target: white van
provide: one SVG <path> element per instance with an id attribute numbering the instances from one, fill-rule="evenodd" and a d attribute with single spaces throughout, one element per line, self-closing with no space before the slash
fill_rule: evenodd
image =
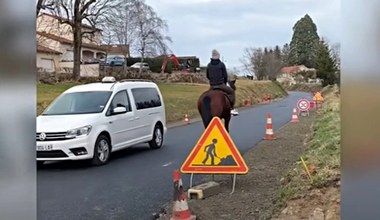
<path id="1" fill-rule="evenodd" d="M 164 102 L 158 86 L 153 82 L 142 80 L 126 80 L 116 81 L 114 77 L 105 77 L 101 82 L 75 86 L 67 90 L 55 99 L 41 115 L 37 117 L 37 131 L 36 135 L 37 147 L 37 163 L 41 164 L 46 161 L 91 159 L 94 165 L 103 165 L 107 163 L 112 152 L 141 143 L 149 143 L 150 148 L 157 149 L 161 147 L 167 130 L 166 125 L 166 119 Z"/>

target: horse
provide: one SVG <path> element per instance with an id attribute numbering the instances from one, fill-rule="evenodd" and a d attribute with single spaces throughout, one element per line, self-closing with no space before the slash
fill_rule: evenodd
<path id="1" fill-rule="evenodd" d="M 231 117 L 231 104 L 226 92 L 216 88 L 217 89 L 211 89 L 206 91 L 201 94 L 198 100 L 197 104 L 199 115 L 200 113 L 205 129 L 209 124 L 213 117 L 219 117 L 220 119 L 224 119 L 224 126 L 228 133 L 229 131 L 229 124 Z M 227 85 L 231 87 L 233 90 L 237 90 L 235 84 L 236 80 L 227 81 Z"/>

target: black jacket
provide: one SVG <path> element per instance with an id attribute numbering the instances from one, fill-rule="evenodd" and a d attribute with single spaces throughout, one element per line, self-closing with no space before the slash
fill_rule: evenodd
<path id="1" fill-rule="evenodd" d="M 227 82 L 228 77 L 226 67 L 224 63 L 218 59 L 217 60 L 211 59 L 211 60 L 207 67 L 206 75 L 209 80 L 210 86 L 214 86 L 224 84 L 228 83 Z"/>

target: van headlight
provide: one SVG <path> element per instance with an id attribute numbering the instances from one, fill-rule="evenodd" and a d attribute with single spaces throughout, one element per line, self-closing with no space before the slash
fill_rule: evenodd
<path id="1" fill-rule="evenodd" d="M 73 138 L 84 135 L 88 135 L 90 132 L 92 127 L 89 125 L 87 126 L 82 127 L 75 129 L 74 129 L 67 131 L 66 136 L 66 138 Z"/>

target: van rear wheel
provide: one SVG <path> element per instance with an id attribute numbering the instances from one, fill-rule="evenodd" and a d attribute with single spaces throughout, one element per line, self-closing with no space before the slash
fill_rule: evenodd
<path id="1" fill-rule="evenodd" d="M 161 148 L 163 141 L 163 130 L 160 125 L 156 124 L 154 129 L 153 134 L 152 140 L 148 142 L 151 149 L 157 149 Z"/>

